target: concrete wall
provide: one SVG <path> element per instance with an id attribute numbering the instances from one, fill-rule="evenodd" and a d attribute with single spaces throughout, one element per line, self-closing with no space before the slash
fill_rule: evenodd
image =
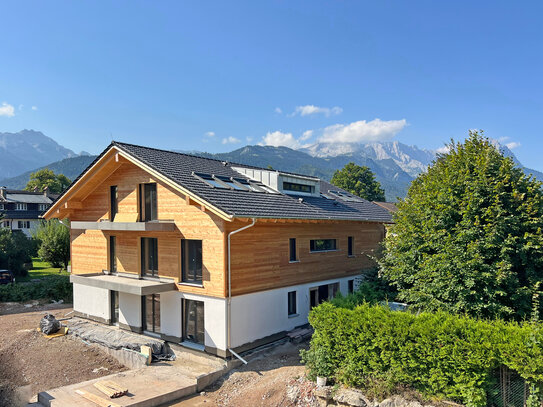
<path id="1" fill-rule="evenodd" d="M 142 296 L 120 292 L 119 293 L 119 324 L 129 325 L 131 327 L 140 328 L 142 327 L 141 300 Z"/>
<path id="2" fill-rule="evenodd" d="M 110 297 L 109 290 L 101 288 L 94 287 L 73 283 L 73 294 L 74 310 L 83 314 L 85 314 L 98 319 L 108 321 L 110 320 Z"/>
<path id="3" fill-rule="evenodd" d="M 345 295 L 348 293 L 348 281 L 355 277 L 350 277 L 334 279 L 313 283 L 299 285 L 233 297 L 232 302 L 232 347 L 234 348 L 277 333 L 290 330 L 296 327 L 307 323 L 310 304 L 309 289 L 315 287 L 326 284 L 340 282 L 340 292 Z M 293 316 L 288 316 L 288 295 L 289 291 L 297 291 L 297 314 Z"/>

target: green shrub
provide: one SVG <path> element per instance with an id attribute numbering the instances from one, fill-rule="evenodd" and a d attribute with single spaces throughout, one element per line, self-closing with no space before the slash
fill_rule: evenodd
<path id="1" fill-rule="evenodd" d="M 4 285 L 0 286 L 0 302 L 21 302 L 33 300 L 62 300 L 66 303 L 72 303 L 73 297 L 72 285 L 69 280 L 69 276 L 52 276 L 41 281 L 28 283 L 23 283 Z"/>
<path id="2" fill-rule="evenodd" d="M 495 383 L 495 370 L 502 365 L 510 367 L 531 383 L 543 383 L 543 330 L 540 324 L 476 320 L 468 317 L 451 315 L 444 312 L 414 314 L 392 311 L 386 307 L 364 304 L 353 309 L 339 308 L 327 302 L 311 310 L 309 321 L 315 330 L 309 350 L 301 355 L 312 375 L 316 375 L 320 355 L 326 355 L 330 377 L 340 383 L 362 388 L 379 380 L 387 388 L 400 385 L 409 386 L 426 395 L 458 401 L 469 406 L 485 406 L 487 392 Z"/>

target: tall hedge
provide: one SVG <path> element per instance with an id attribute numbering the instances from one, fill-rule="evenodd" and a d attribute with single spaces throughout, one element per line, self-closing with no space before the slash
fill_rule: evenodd
<path id="1" fill-rule="evenodd" d="M 352 309 L 337 308 L 326 302 L 310 312 L 309 321 L 315 330 L 309 350 L 301 355 L 312 375 L 325 375 L 350 386 L 363 387 L 370 381 L 381 380 L 391 385 L 407 385 L 427 395 L 457 401 L 470 406 L 485 406 L 487 392 L 495 383 L 495 370 L 503 365 L 510 367 L 531 383 L 543 383 L 543 330 L 540 324 L 477 320 L 467 317 L 448 314 L 444 312 L 415 314 L 393 311 L 383 306 L 364 304 Z"/>

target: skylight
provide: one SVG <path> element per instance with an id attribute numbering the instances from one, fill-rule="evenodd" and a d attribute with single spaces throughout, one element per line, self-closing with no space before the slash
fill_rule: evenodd
<path id="1" fill-rule="evenodd" d="M 278 193 L 278 192 L 260 182 L 255 182 L 244 179 L 213 175 L 193 172 L 193 176 L 201 180 L 201 181 L 214 188 L 227 189 L 241 191 L 250 191 L 260 193 Z"/>

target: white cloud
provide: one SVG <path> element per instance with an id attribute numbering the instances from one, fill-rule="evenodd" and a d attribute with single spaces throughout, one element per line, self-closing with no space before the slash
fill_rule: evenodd
<path id="1" fill-rule="evenodd" d="M 232 136 L 228 136 L 230 137 L 224 138 L 222 140 L 222 144 L 235 144 L 240 142 L 241 140 Z"/>
<path id="2" fill-rule="evenodd" d="M 30 108 L 34 111 L 38 110 L 37 106 L 33 106 Z"/>
<path id="3" fill-rule="evenodd" d="M 505 144 L 507 148 L 511 150 L 521 146 L 521 143 L 517 142 L 511 142 L 506 144 Z"/>
<path id="4" fill-rule="evenodd" d="M 344 142 L 359 143 L 388 140 L 392 138 L 407 125 L 406 119 L 398 120 L 383 121 L 378 118 L 368 122 L 363 120 L 346 124 L 337 124 L 329 126 L 324 129 L 323 134 L 319 139 L 320 142 Z"/>
<path id="5" fill-rule="evenodd" d="M 211 131 L 209 131 L 205 133 L 204 134 L 205 137 L 209 137 L 210 138 L 215 137 L 215 132 Z"/>
<path id="6" fill-rule="evenodd" d="M 280 114 L 282 114 L 282 109 L 279 107 L 277 107 L 274 109 L 275 113 Z"/>
<path id="7" fill-rule="evenodd" d="M 343 109 L 339 107 L 334 107 L 330 108 L 326 107 L 320 107 L 313 105 L 306 105 L 302 106 L 297 106 L 294 111 L 290 116 L 300 115 L 301 116 L 307 116 L 317 114 L 322 114 L 327 117 L 334 115 L 338 115 L 342 113 Z"/>
<path id="8" fill-rule="evenodd" d="M 260 145 L 281 146 L 285 146 L 290 148 L 295 149 L 300 147 L 300 143 L 293 137 L 292 133 L 284 133 L 280 131 L 276 131 L 272 132 L 268 132 L 265 137 L 264 136 Z"/>
<path id="9" fill-rule="evenodd" d="M 5 102 L 4 101 L 0 107 L 0 116 L 13 117 L 15 114 L 15 110 L 13 106 Z"/>
<path id="10" fill-rule="evenodd" d="M 246 137 L 246 142 L 249 143 L 253 141 L 253 137 Z"/>
<path id="11" fill-rule="evenodd" d="M 308 130 L 304 132 L 300 138 L 301 141 L 304 141 L 312 137 L 314 133 L 314 131 L 312 130 Z"/>

